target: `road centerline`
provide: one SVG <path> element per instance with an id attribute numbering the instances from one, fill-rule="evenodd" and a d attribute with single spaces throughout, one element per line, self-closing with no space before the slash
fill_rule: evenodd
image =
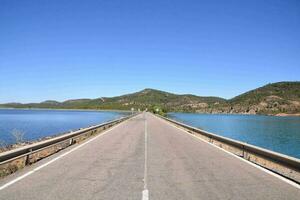
<path id="1" fill-rule="evenodd" d="M 145 145 L 145 151 L 144 149 L 145 154 L 144 169 L 144 179 L 143 177 L 144 185 L 144 189 L 142 193 L 142 200 L 148 200 L 149 198 L 149 193 L 147 185 L 147 171 L 148 165 L 147 167 L 148 153 L 148 141 L 147 124 L 146 113 L 144 113 L 144 120 L 145 128 L 144 132 L 145 142 L 144 141 Z"/>

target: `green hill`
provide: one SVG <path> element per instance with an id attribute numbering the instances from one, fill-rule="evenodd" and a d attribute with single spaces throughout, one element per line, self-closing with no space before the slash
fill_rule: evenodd
<path id="1" fill-rule="evenodd" d="M 153 89 L 145 89 L 135 93 L 114 97 L 106 97 L 94 99 L 77 99 L 60 102 L 50 100 L 39 103 L 22 104 L 18 103 L 10 103 L 0 105 L 1 107 L 24 108 L 45 108 L 68 109 L 103 109 L 126 110 L 133 108 L 142 110 L 146 108 L 151 109 L 155 107 L 159 107 L 166 111 L 200 112 L 203 113 L 233 113 L 256 114 L 272 114 L 272 115 L 281 113 L 294 114 L 300 114 L 300 82 L 279 82 L 277 83 L 269 84 L 245 93 L 228 100 L 217 97 L 205 97 L 188 94 L 180 95 Z"/>
<path id="2" fill-rule="evenodd" d="M 139 109 L 137 108 L 143 109 L 147 108 L 149 109 L 154 106 L 158 106 L 166 110 L 171 111 L 192 111 L 196 108 L 200 106 L 205 106 L 213 104 L 217 102 L 221 103 L 227 101 L 221 98 L 215 97 L 201 97 L 189 94 L 185 95 L 179 95 L 166 92 L 158 90 L 150 89 L 145 89 L 141 91 L 134 93 L 110 98 L 106 97 L 94 99 L 80 99 L 68 100 L 63 102 L 59 102 L 50 100 L 39 103 L 35 103 L 25 104 L 14 103 L 2 104 L 1 107 L 24 108 L 48 108 L 71 109 L 110 109 L 129 110 L 132 108 Z"/>
<path id="3" fill-rule="evenodd" d="M 221 98 L 215 97 L 201 97 L 193 95 L 179 95 L 158 90 L 150 89 L 144 89 L 142 91 L 130 94 L 120 96 L 111 98 L 105 98 L 105 102 L 102 103 L 103 106 L 110 104 L 113 105 L 127 108 L 131 108 L 131 107 L 144 109 L 146 108 L 150 108 L 153 106 L 158 106 L 166 110 L 171 111 L 190 111 L 194 109 L 192 108 L 197 106 L 202 103 L 208 104 L 212 104 L 216 102 L 225 102 L 226 100 Z"/>
<path id="4" fill-rule="evenodd" d="M 229 102 L 235 112 L 246 112 L 262 114 L 294 113 L 300 113 L 300 82 L 279 82 L 277 83 L 269 84 L 259 88 L 255 89 L 233 98 Z"/>

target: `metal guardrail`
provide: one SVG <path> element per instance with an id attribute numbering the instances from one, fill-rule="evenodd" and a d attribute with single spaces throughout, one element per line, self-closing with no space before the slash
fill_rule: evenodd
<path id="1" fill-rule="evenodd" d="M 300 159 L 299 159 L 282 154 L 252 145 L 232 139 L 214 134 L 179 122 L 162 116 L 156 115 L 161 118 L 181 127 L 187 130 L 189 133 L 194 134 L 196 133 L 198 137 L 199 137 L 222 148 L 251 162 L 261 166 L 274 172 L 292 180 L 300 184 Z"/>
<path id="2" fill-rule="evenodd" d="M 79 130 L 49 139 L 29 145 L 12 150 L 0 153 L 0 177 L 10 174 L 26 165 L 30 164 L 50 155 L 58 151 L 81 141 L 93 135 L 97 134 L 106 129 L 112 126 L 135 116 L 137 114 L 134 114 L 104 123 Z"/>

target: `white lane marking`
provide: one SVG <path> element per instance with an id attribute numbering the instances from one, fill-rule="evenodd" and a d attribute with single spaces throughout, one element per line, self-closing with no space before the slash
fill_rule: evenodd
<path id="1" fill-rule="evenodd" d="M 15 183 L 36 172 L 40 170 L 50 164 L 54 162 L 75 151 L 89 143 L 105 135 L 113 130 L 122 124 L 124 123 L 120 122 L 122 123 L 118 124 L 110 129 L 105 131 L 101 134 L 92 138 L 85 142 L 81 144 L 76 147 L 75 147 L 69 151 L 64 153 L 53 159 L 28 172 L 5 184 L 0 187 L 0 191 Z M 137 117 L 136 115 L 134 118 Z"/>
<path id="2" fill-rule="evenodd" d="M 143 194 L 142 199 L 143 200 L 148 200 L 149 198 L 149 191 L 146 189 L 142 191 L 144 192 L 141 194 Z"/>
<path id="3" fill-rule="evenodd" d="M 145 134 L 145 154 L 144 171 L 144 180 L 143 178 L 144 184 L 144 189 L 142 193 L 142 200 L 148 200 L 149 198 L 149 192 L 147 186 L 147 160 L 148 160 L 147 156 L 148 152 L 147 154 L 148 149 L 147 145 L 148 141 L 147 140 L 148 136 L 147 131 L 147 120 L 145 115 L 144 113 L 145 123 L 145 128 L 144 132 Z"/>
<path id="4" fill-rule="evenodd" d="M 234 157 L 239 159 L 244 162 L 249 164 L 254 167 L 263 171 L 285 182 L 297 188 L 298 189 L 300 189 L 300 185 L 284 177 L 269 170 L 251 162 L 232 153 L 224 149 L 209 142 L 203 139 L 198 137 L 195 135 L 191 134 L 185 130 L 181 128 L 178 127 L 170 122 L 164 120 L 158 117 L 157 118 L 159 119 L 165 123 L 166 123 L 174 127 L 179 130 L 180 130 L 189 135 L 210 145 L 219 149 L 225 152 Z"/>

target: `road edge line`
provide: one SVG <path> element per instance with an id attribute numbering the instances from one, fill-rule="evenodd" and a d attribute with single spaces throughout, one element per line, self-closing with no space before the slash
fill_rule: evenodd
<path id="1" fill-rule="evenodd" d="M 77 146 L 62 154 L 39 166 L 12 180 L 8 182 L 1 186 L 0 187 L 0 191 L 12 185 L 17 182 L 38 171 L 52 163 L 66 156 L 74 151 L 75 151 L 89 143 L 109 133 L 116 128 L 125 123 L 122 123 L 125 122 L 129 122 L 127 121 L 136 118 L 138 115 L 131 118 L 129 118 L 129 119 L 122 122 L 105 131 L 96 136 Z"/>
<path id="2" fill-rule="evenodd" d="M 247 163 L 252 166 L 265 172 L 291 185 L 298 189 L 300 189 L 300 185 L 282 176 L 271 171 L 256 164 L 242 158 L 224 149 L 209 142 L 190 133 L 183 128 L 179 128 L 179 127 L 170 122 L 160 118 L 154 115 L 156 117 L 162 121 L 172 126 L 177 129 L 182 131 L 190 136 L 191 136 L 196 139 L 200 140 L 227 153 L 232 156 L 233 156 L 246 163 Z"/>

